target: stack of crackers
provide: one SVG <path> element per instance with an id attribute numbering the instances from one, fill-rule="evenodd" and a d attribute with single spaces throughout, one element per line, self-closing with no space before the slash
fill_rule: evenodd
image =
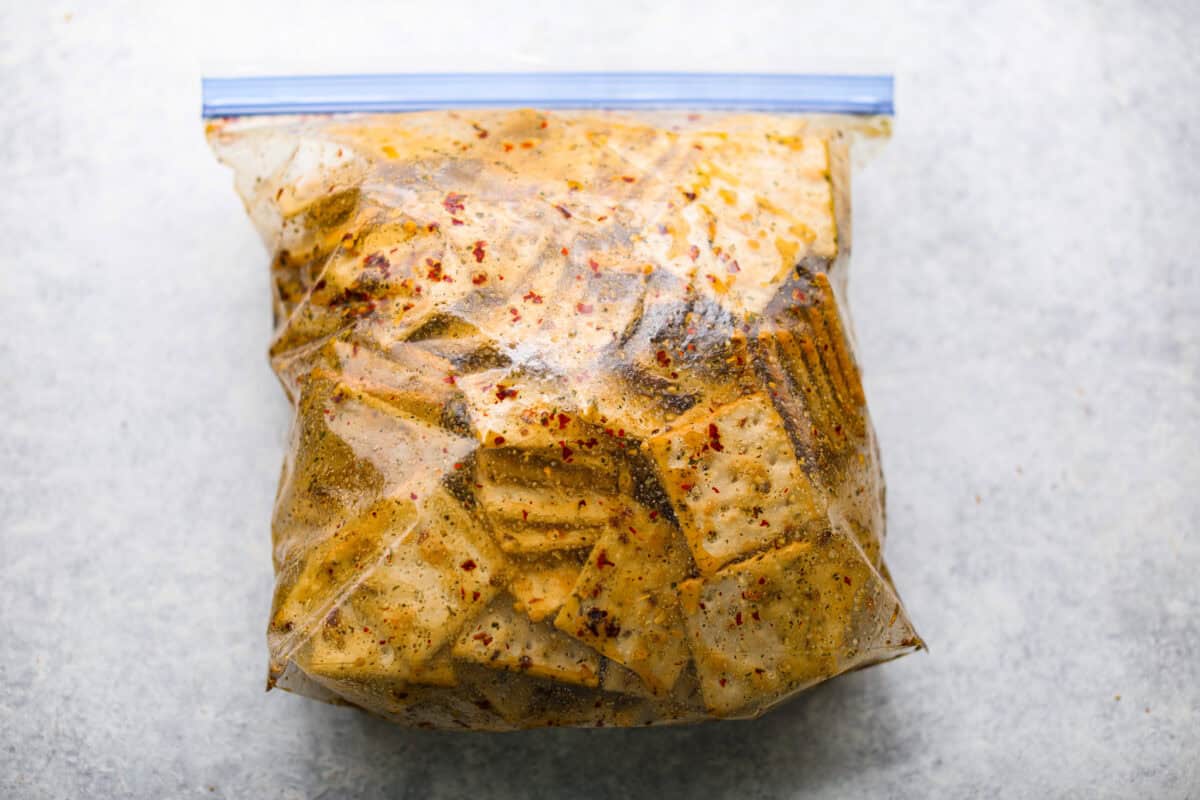
<path id="1" fill-rule="evenodd" d="M 273 684 L 364 709 L 410 725 L 500 730 L 549 725 L 646 725 L 754 715 L 820 680 L 921 648 L 883 563 L 883 482 L 859 375 L 838 305 L 849 246 L 845 132 L 833 122 L 802 117 L 488 111 L 286 120 L 244 130 L 215 122 L 209 136 L 229 160 L 281 137 L 298 143 L 245 189 L 247 204 L 276 244 L 274 365 L 297 413 L 273 522 L 277 584 L 269 636 Z"/>

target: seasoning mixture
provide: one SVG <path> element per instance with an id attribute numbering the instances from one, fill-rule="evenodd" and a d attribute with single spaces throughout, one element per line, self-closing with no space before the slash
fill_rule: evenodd
<path id="1" fill-rule="evenodd" d="M 850 243 L 845 119 L 760 114 L 552 113 L 517 110 L 221 120 L 209 124 L 208 139 L 237 176 L 239 190 L 271 249 L 276 332 L 270 358 L 297 412 L 272 524 L 277 584 L 269 630 L 271 683 L 417 726 L 500 730 L 550 725 L 628 726 L 752 716 L 815 682 L 921 648 L 881 559 L 884 530 L 883 480 L 859 376 L 839 309 Z"/>

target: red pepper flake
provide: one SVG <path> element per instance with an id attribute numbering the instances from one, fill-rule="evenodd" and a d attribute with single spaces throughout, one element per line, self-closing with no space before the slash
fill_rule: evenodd
<path id="1" fill-rule="evenodd" d="M 759 613 L 757 610 L 756 610 L 751 613 L 752 618 L 756 621 L 761 621 Z"/>
<path id="2" fill-rule="evenodd" d="M 718 494 L 720 493 L 718 487 L 714 486 L 710 488 L 712 489 L 713 493 Z"/>
<path id="3" fill-rule="evenodd" d="M 475 561 L 471 559 L 467 559 L 460 565 L 463 570 L 469 572 L 474 570 L 478 567 Z"/>
<path id="4" fill-rule="evenodd" d="M 569 255 L 569 248 L 565 247 L 562 247 L 560 251 L 561 255 L 565 256 Z"/>
<path id="5" fill-rule="evenodd" d="M 472 637 L 474 640 L 481 641 L 486 648 L 493 640 L 494 637 L 483 631 L 477 633 Z"/>
<path id="6" fill-rule="evenodd" d="M 479 600 L 481 595 L 479 591 L 473 591 L 472 594 L 472 601 L 477 601 Z"/>
<path id="7" fill-rule="evenodd" d="M 566 445 L 565 441 L 560 441 L 561 453 L 562 458 L 565 462 L 569 462 L 572 460 L 573 450 Z"/>
<path id="8" fill-rule="evenodd" d="M 697 260 L 700 253 L 698 246 L 692 245 L 689 249 L 689 255 L 690 259 L 694 262 Z"/>
<path id="9" fill-rule="evenodd" d="M 726 269 L 728 273 L 733 274 L 740 272 L 740 268 L 737 261 L 733 260 L 727 264 Z"/>
<path id="10" fill-rule="evenodd" d="M 652 520 L 656 520 L 658 515 L 658 511 L 651 511 L 649 514 L 649 518 Z"/>
<path id="11" fill-rule="evenodd" d="M 520 145 L 523 149 L 531 149 L 535 146 L 535 142 L 532 140 L 523 140 Z"/>
<path id="12" fill-rule="evenodd" d="M 564 218 L 569 219 L 573 216 L 571 212 L 562 205 L 555 205 L 554 207 L 562 214 Z"/>
<path id="13" fill-rule="evenodd" d="M 671 365 L 671 360 L 666 351 L 664 350 L 658 350 L 655 357 L 660 366 L 666 368 Z"/>
<path id="14" fill-rule="evenodd" d="M 510 152 L 514 149 L 514 145 L 510 143 L 506 142 L 503 145 L 503 150 L 506 152 Z"/>
<path id="15" fill-rule="evenodd" d="M 461 462 L 455 462 L 452 467 L 456 470 L 460 470 L 464 468 L 464 464 Z"/>
<path id="16" fill-rule="evenodd" d="M 363 630 L 364 633 L 370 633 L 370 628 L 366 626 L 364 626 L 362 630 Z"/>
<path id="17" fill-rule="evenodd" d="M 322 279 L 317 282 L 314 286 L 314 290 L 317 291 L 323 290 L 327 284 L 326 280 L 322 278 Z"/>
<path id="18" fill-rule="evenodd" d="M 496 391 L 497 403 L 508 399 L 512 399 L 518 396 L 518 390 L 501 384 L 496 384 Z"/>
<path id="19" fill-rule="evenodd" d="M 457 226 L 461 226 L 465 224 L 463 220 L 456 218 L 451 219 L 452 225 Z"/>
<path id="20" fill-rule="evenodd" d="M 597 261 L 593 259 L 588 259 L 588 265 L 594 273 L 598 273 L 600 265 Z"/>
<path id="21" fill-rule="evenodd" d="M 476 123 L 472 123 L 472 126 L 476 131 L 477 138 L 483 139 L 488 138 L 489 132 Z"/>
<path id="22" fill-rule="evenodd" d="M 626 434 L 625 433 L 624 429 L 618 429 L 617 433 L 617 437 L 620 438 L 624 438 Z"/>
<path id="23" fill-rule="evenodd" d="M 735 615 L 735 621 L 738 626 L 743 625 L 743 617 L 740 611 Z"/>
<path id="24" fill-rule="evenodd" d="M 686 199 L 690 202 L 695 201 L 697 197 L 697 193 L 690 191 L 684 191 L 683 193 Z"/>
<path id="25" fill-rule="evenodd" d="M 769 522 L 765 519 L 760 521 L 760 527 L 769 527 Z"/>
<path id="26" fill-rule="evenodd" d="M 540 128 L 544 129 L 548 127 L 548 122 L 546 119 L 542 119 L 540 124 Z"/>
<path id="27" fill-rule="evenodd" d="M 758 580 L 758 584 L 763 586 L 766 582 L 766 578 L 761 576 Z"/>
<path id="28" fill-rule="evenodd" d="M 410 499 L 414 501 L 418 500 L 418 496 L 416 493 L 410 492 Z"/>
<path id="29" fill-rule="evenodd" d="M 593 312 L 594 308 L 591 304 L 585 304 L 581 302 L 576 304 L 576 309 L 577 313 L 584 314 L 589 314 Z"/>
<path id="30" fill-rule="evenodd" d="M 441 262 L 430 258 L 426 258 L 426 264 L 428 268 L 427 276 L 429 280 L 437 281 L 441 281 L 444 276 Z"/>
<path id="31" fill-rule="evenodd" d="M 527 655 L 522 655 L 518 661 L 518 665 L 520 669 L 527 670 L 531 667 L 533 662 L 531 657 Z"/>
<path id="32" fill-rule="evenodd" d="M 485 247 L 487 243 L 481 239 L 475 242 L 472 252 L 478 264 L 481 263 L 484 259 L 486 255 Z"/>
<path id="33" fill-rule="evenodd" d="M 454 192 L 450 192 L 445 197 L 442 204 L 446 211 L 452 215 L 458 212 L 462 212 L 466 209 L 462 201 L 466 199 L 467 195 Z"/>
<path id="34" fill-rule="evenodd" d="M 719 683 L 722 687 L 726 686 L 727 682 L 727 680 L 723 677 L 719 679 Z"/>
<path id="35" fill-rule="evenodd" d="M 498 435 L 494 437 L 494 444 L 498 446 L 504 444 L 506 440 L 503 436 Z"/>
<path id="36" fill-rule="evenodd" d="M 559 430 L 565 429 L 566 426 L 570 423 L 571 419 L 569 416 L 563 413 L 558 413 L 557 417 L 558 427 Z"/>
<path id="37" fill-rule="evenodd" d="M 681 483 L 680 488 L 685 492 L 690 492 L 694 488 L 694 484 L 686 483 Z"/>
<path id="38" fill-rule="evenodd" d="M 375 253 L 364 257 L 363 262 L 365 268 L 373 268 L 381 270 L 387 276 L 390 271 L 390 263 L 386 257 L 381 253 Z"/>
<path id="39" fill-rule="evenodd" d="M 440 225 L 436 222 L 430 222 L 426 227 L 427 231 L 433 233 L 431 232 L 436 232 L 440 229 Z"/>
<path id="40" fill-rule="evenodd" d="M 849 575 L 845 576 L 843 576 L 843 582 L 847 585 L 852 585 L 852 581 Z"/>
<path id="41" fill-rule="evenodd" d="M 607 566 L 615 566 L 615 563 L 608 559 L 606 551 L 601 548 L 596 561 L 597 568 L 601 569 Z"/>
<path id="42" fill-rule="evenodd" d="M 522 510 L 523 519 L 524 521 L 528 521 L 528 517 L 529 513 L 528 510 Z"/>
<path id="43" fill-rule="evenodd" d="M 721 442 L 719 430 L 718 426 L 714 423 L 709 423 L 708 428 L 709 444 L 712 449 L 717 452 L 722 452 L 724 448 Z"/>
<path id="44" fill-rule="evenodd" d="M 487 275 L 484 273 L 476 273 L 472 278 L 472 283 L 477 286 L 485 284 L 487 281 Z"/>
<path id="45" fill-rule="evenodd" d="M 635 180 L 635 178 L 631 176 L 621 176 L 621 180 L 627 183 L 633 183 Z"/>
<path id="46" fill-rule="evenodd" d="M 543 297 L 532 290 L 530 290 L 527 294 L 522 297 L 523 301 L 530 302 L 537 304 L 541 304 L 543 301 Z"/>

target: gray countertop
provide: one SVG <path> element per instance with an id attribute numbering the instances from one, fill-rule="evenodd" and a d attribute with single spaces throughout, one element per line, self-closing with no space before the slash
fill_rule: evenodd
<path id="1" fill-rule="evenodd" d="M 1133 797 L 1200 798 L 1200 209 L 1200 11 L 1191 3 L 1074 2 L 1035 4 L 877 4 L 805 14 L 792 3 L 753 3 L 722 15 L 719 3 L 608 3 L 589 18 L 548 3 L 406 6 L 274 3 L 7 5 L 0 11 L 0 367 L 0 797 L 591 797 L 660 796 Z M 865 378 L 889 481 L 889 559 L 897 585 L 931 651 L 829 682 L 758 721 L 663 730 L 534 732 L 497 736 L 411 731 L 283 693 L 263 693 L 265 620 L 271 585 L 268 521 L 289 413 L 264 357 L 270 322 L 266 260 L 223 169 L 208 154 L 197 115 L 200 69 L 244 64 L 259 71 L 615 67 L 786 70 L 847 63 L 891 66 L 899 77 L 897 134 L 855 179 L 856 251 L 851 296 Z"/>

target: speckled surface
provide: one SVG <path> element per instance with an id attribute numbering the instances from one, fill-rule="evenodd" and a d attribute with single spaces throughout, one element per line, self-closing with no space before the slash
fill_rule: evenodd
<path id="1" fill-rule="evenodd" d="M 246 3 L 66 6 L 6 3 L 0 11 L 0 410 L 0 796 L 7 797 L 841 797 L 1200 797 L 1200 307 L 1199 12 L 1195 3 L 1074 2 L 1048 4 L 871 4 L 807 14 L 791 2 L 745 4 L 723 16 L 717 3 L 607 3 L 592 16 L 568 14 L 552 3 L 402 5 Z M 223 171 L 206 152 L 197 115 L 202 65 L 314 70 L 628 67 L 790 69 L 848 62 L 896 69 L 900 112 L 896 137 L 856 180 L 856 260 L 850 296 L 889 483 L 891 569 L 931 652 L 833 681 L 757 722 L 657 731 L 549 731 L 500 736 L 417 733 L 281 693 L 263 693 L 265 619 L 271 582 L 267 528 L 288 408 L 264 360 L 270 320 L 265 257 Z"/>

